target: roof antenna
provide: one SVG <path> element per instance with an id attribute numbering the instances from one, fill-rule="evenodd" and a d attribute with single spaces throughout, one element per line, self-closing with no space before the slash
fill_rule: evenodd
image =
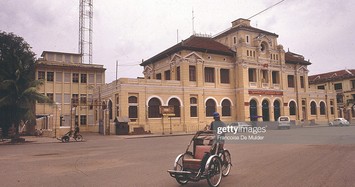
<path id="1" fill-rule="evenodd" d="M 195 33 L 194 26 L 194 10 L 192 7 L 192 35 L 196 34 Z"/>

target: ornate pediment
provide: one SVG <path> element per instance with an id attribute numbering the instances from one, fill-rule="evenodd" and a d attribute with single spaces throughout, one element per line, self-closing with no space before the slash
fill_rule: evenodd
<path id="1" fill-rule="evenodd" d="M 262 41 L 266 41 L 269 45 L 270 46 L 272 46 L 272 41 L 269 37 L 265 35 L 260 33 L 257 37 L 254 38 L 254 40 L 258 41 L 259 45 Z"/>
<path id="2" fill-rule="evenodd" d="M 202 57 L 196 53 L 194 52 L 193 52 L 189 54 L 184 57 L 186 59 L 187 59 L 190 64 L 195 64 L 200 63 L 204 61 Z"/>
<path id="3" fill-rule="evenodd" d="M 178 54 L 175 53 L 172 57 L 171 56 L 170 62 L 174 61 L 177 62 L 182 60 L 184 58 Z"/>
<path id="4" fill-rule="evenodd" d="M 299 67 L 297 71 L 302 74 L 305 74 L 309 72 L 309 71 L 306 66 L 301 66 L 300 69 Z"/>
<path id="5" fill-rule="evenodd" d="M 153 72 L 152 66 L 151 68 L 148 64 L 147 66 L 145 66 L 143 73 L 146 77 L 152 76 Z"/>
<path id="6" fill-rule="evenodd" d="M 170 61 L 170 67 L 178 66 L 183 59 L 183 57 L 178 54 L 175 53 L 171 58 Z"/>

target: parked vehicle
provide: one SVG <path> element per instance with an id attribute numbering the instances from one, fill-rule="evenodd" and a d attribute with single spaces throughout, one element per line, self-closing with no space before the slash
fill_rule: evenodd
<path id="1" fill-rule="evenodd" d="M 341 118 L 336 118 L 331 122 L 330 121 L 329 126 L 348 126 L 350 125 L 349 121 L 345 120 L 347 119 Z"/>
<path id="2" fill-rule="evenodd" d="M 278 129 L 284 129 L 282 128 L 289 129 L 290 129 L 290 118 L 287 116 L 280 116 L 277 121 L 278 123 Z"/>
<path id="3" fill-rule="evenodd" d="M 228 125 L 234 126 L 245 127 L 251 127 L 251 125 L 245 122 L 233 122 Z"/>
<path id="4" fill-rule="evenodd" d="M 213 187 L 217 187 L 220 183 L 222 179 L 222 176 L 225 177 L 229 174 L 232 164 L 231 163 L 231 156 L 228 150 L 224 149 L 222 145 L 224 145 L 215 140 L 216 137 L 213 131 L 198 131 L 192 139 L 185 152 L 177 156 L 174 163 L 174 170 L 168 170 L 171 177 L 175 178 L 178 183 L 183 185 L 191 181 L 196 182 L 203 179 L 207 179 L 209 186 Z M 193 145 L 191 149 L 191 144 Z"/>
<path id="5" fill-rule="evenodd" d="M 251 127 L 253 126 L 245 122 L 233 122 L 228 125 L 232 126 L 236 126 L 239 127 L 237 131 L 238 132 L 243 132 L 247 131 L 246 129 L 250 127 Z"/>

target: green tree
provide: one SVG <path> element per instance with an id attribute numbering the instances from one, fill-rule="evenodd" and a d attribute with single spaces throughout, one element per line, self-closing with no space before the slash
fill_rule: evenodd
<path id="1" fill-rule="evenodd" d="M 0 31 L 0 126 L 3 131 L 3 135 L 6 136 L 10 127 L 14 127 L 16 136 L 18 133 L 18 128 L 21 121 L 35 121 L 35 101 L 46 102 L 50 100 L 42 94 L 38 93 L 37 89 L 42 83 L 41 81 L 35 80 L 35 65 L 36 61 L 35 57 L 35 53 L 31 51 L 31 47 L 23 38 L 11 33 Z"/>

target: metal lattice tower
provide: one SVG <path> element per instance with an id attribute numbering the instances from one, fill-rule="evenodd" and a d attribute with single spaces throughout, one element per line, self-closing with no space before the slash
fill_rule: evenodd
<path id="1" fill-rule="evenodd" d="M 93 41 L 92 43 L 93 23 L 93 0 L 79 0 L 79 53 L 82 54 L 82 63 L 87 63 L 92 64 L 92 47 Z"/>

